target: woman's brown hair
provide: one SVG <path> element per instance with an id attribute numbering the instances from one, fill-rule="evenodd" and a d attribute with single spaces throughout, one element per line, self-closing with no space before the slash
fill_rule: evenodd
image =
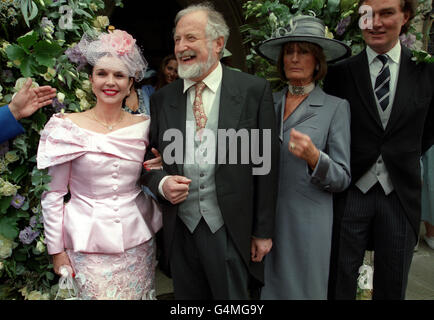
<path id="1" fill-rule="evenodd" d="M 277 67 L 281 80 L 285 82 L 289 80 L 286 77 L 284 69 L 284 63 L 283 58 L 286 51 L 288 47 L 292 48 L 297 45 L 301 51 L 310 52 L 315 58 L 318 68 L 315 67 L 313 77 L 313 81 L 317 81 L 322 80 L 326 76 L 327 70 L 327 64 L 325 56 L 323 50 L 320 46 L 313 43 L 307 42 L 288 42 L 283 44 L 281 49 L 277 63 Z"/>

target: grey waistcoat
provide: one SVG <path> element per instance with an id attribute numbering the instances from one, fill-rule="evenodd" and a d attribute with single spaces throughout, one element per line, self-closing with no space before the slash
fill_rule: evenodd
<path id="1" fill-rule="evenodd" d="M 213 157 L 211 163 L 205 163 L 198 161 L 198 157 L 193 157 L 197 160 L 192 164 L 193 161 L 187 161 L 187 157 L 192 158 L 191 151 L 188 147 L 188 141 L 186 141 L 186 153 L 184 161 L 184 176 L 192 180 L 189 186 L 189 194 L 186 200 L 179 205 L 178 215 L 192 234 L 202 217 L 203 217 L 213 234 L 224 225 L 224 221 L 218 204 L 215 183 L 215 157 Z M 209 114 L 205 129 L 210 130 L 217 138 L 220 98 L 221 84 L 217 90 L 214 102 Z M 187 112 L 186 117 L 188 130 L 189 126 L 195 133 L 195 120 L 192 109 L 192 103 L 187 95 Z M 198 141 L 194 141 L 194 154 L 201 152 L 205 149 L 206 139 L 204 138 L 202 142 Z M 216 150 L 212 150 L 210 154 L 215 155 Z M 214 146 L 218 146 L 216 142 Z"/>

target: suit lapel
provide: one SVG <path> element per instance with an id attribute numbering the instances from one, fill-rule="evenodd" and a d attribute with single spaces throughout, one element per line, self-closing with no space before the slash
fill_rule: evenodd
<path id="1" fill-rule="evenodd" d="M 237 129 L 241 114 L 242 110 L 242 103 L 243 99 L 242 94 L 238 89 L 239 87 L 239 83 L 236 83 L 236 77 L 234 77 L 234 73 L 238 71 L 232 71 L 223 66 L 223 70 L 220 99 L 219 114 L 218 125 L 218 129 Z M 216 152 L 216 171 L 219 167 L 218 158 L 218 152 Z M 218 140 L 219 138 L 217 133 L 217 140 L 216 147 L 218 147 L 220 142 Z"/>
<path id="2" fill-rule="evenodd" d="M 389 121 L 386 127 L 386 132 L 389 132 L 391 130 L 398 119 L 401 113 L 405 108 L 406 106 L 410 105 L 409 100 L 413 99 L 413 96 L 408 92 L 415 92 L 411 88 L 412 86 L 417 85 L 417 78 L 416 68 L 414 68 L 411 59 L 411 52 L 406 48 L 402 46 L 401 53 L 401 59 L 399 69 L 398 80 L 397 85 L 395 91 L 395 95 Z"/>
<path id="3" fill-rule="evenodd" d="M 379 126 L 383 128 L 378 112 L 374 95 L 372 87 L 368 61 L 367 57 L 366 50 L 365 50 L 357 56 L 355 58 L 349 66 L 352 76 L 354 82 L 359 94 L 361 100 L 368 112 Z"/>
<path id="4" fill-rule="evenodd" d="M 170 104 L 170 107 L 165 110 L 167 110 L 166 115 L 167 129 L 173 129 L 175 128 L 181 131 L 183 139 L 183 143 L 184 157 L 186 152 L 185 148 L 186 126 L 186 102 L 188 91 L 183 95 L 183 81 L 179 81 L 178 87 L 173 92 L 173 98 Z M 177 164 L 178 171 L 180 175 L 183 175 L 183 164 Z"/>
<path id="5" fill-rule="evenodd" d="M 237 84 L 233 75 L 226 67 L 223 67 L 223 72 L 219 111 L 218 129 L 224 129 L 237 128 L 238 123 L 241 115 L 241 109 L 242 93 L 237 90 L 240 84 Z"/>

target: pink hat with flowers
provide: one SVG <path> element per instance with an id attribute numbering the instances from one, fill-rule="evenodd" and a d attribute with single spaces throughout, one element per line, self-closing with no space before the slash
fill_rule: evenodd
<path id="1" fill-rule="evenodd" d="M 111 32 L 99 34 L 96 39 L 88 34 L 83 35 L 81 40 L 74 49 L 79 51 L 81 55 L 85 58 L 90 65 L 95 66 L 99 59 L 106 56 L 112 56 L 117 58 L 122 61 L 127 70 L 130 77 L 134 77 L 136 81 L 142 80 L 145 74 L 148 64 L 136 43 L 136 41 L 129 33 L 117 29 Z"/>

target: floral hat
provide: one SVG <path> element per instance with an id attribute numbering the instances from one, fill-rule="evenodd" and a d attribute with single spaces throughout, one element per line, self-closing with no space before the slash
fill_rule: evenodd
<path id="1" fill-rule="evenodd" d="M 137 82 L 144 78 L 148 64 L 146 60 L 143 56 L 139 48 L 136 44 L 136 40 L 131 35 L 124 31 L 117 29 L 111 32 L 99 34 L 95 40 L 88 34 L 83 35 L 81 40 L 74 49 L 74 51 L 78 51 L 81 55 L 90 65 L 95 66 L 99 59 L 108 55 L 118 58 L 126 69 L 130 77 L 134 77 Z"/>
<path id="2" fill-rule="evenodd" d="M 333 62 L 351 55 L 351 48 L 344 43 L 334 39 L 327 38 L 325 35 L 325 26 L 322 20 L 312 16 L 300 15 L 291 19 L 289 25 L 284 28 L 282 27 L 275 30 L 271 37 L 258 45 L 257 50 L 260 55 L 276 63 L 278 59 L 282 45 L 288 42 L 310 42 L 318 45 L 323 49 L 327 62 Z"/>

